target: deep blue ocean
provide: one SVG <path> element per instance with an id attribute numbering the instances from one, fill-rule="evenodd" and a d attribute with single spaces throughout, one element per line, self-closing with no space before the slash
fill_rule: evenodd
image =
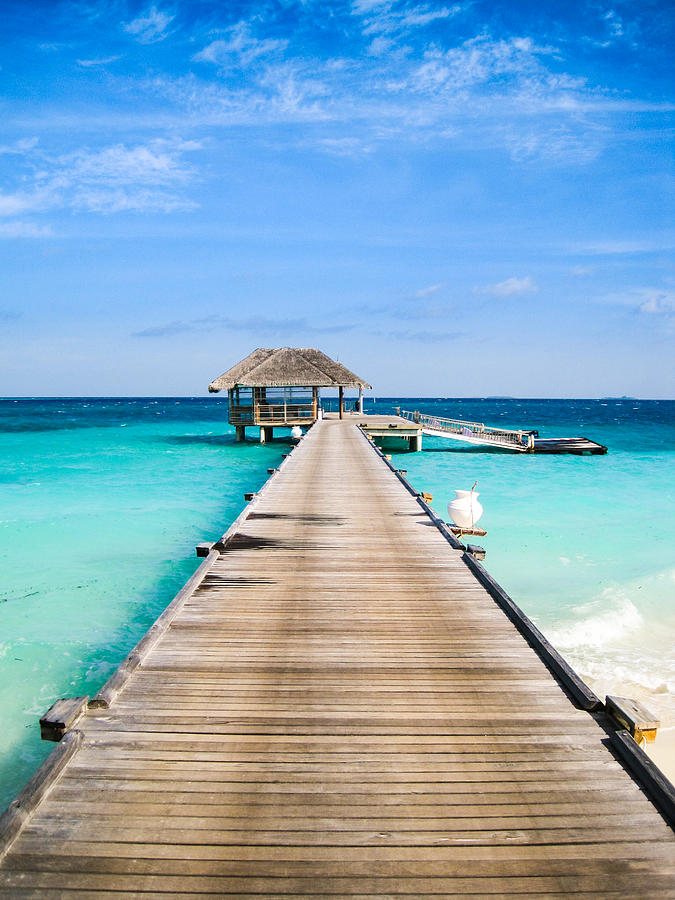
<path id="1" fill-rule="evenodd" d="M 289 445 L 287 436 L 261 447 L 255 440 L 237 445 L 227 419 L 227 399 L 210 397 L 191 399 L 0 399 L 0 709 L 4 739 L 0 747 L 0 810 L 15 795 L 54 745 L 39 741 L 38 717 L 60 696 L 95 693 L 196 568 L 195 544 L 219 537 L 244 506 L 243 492 L 258 490 Z M 477 487 L 484 510 L 486 567 L 598 692 L 624 693 L 647 701 L 668 725 L 675 719 L 675 402 L 630 399 L 566 400 L 366 398 L 366 412 L 393 412 L 396 407 L 512 428 L 538 429 L 542 437 L 583 435 L 610 447 L 606 457 L 528 455 L 475 449 L 440 438 L 425 437 L 423 453 L 402 453 L 393 442 L 388 448 L 415 487 L 433 494 L 433 508 L 444 517 L 455 489 Z"/>

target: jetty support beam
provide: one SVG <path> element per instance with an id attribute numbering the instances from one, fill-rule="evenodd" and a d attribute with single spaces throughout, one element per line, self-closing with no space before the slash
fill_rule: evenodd
<path id="1" fill-rule="evenodd" d="M 245 425 L 235 425 L 235 438 L 236 442 L 241 442 L 245 441 Z"/>
<path id="2" fill-rule="evenodd" d="M 56 701 L 42 717 L 40 721 L 41 739 L 56 742 L 61 741 L 65 734 L 86 711 L 89 699 L 88 695 L 69 698 L 62 698 Z"/>
<path id="3" fill-rule="evenodd" d="M 261 444 L 269 442 L 273 439 L 273 426 L 260 426 L 260 437 L 259 439 Z"/>
<path id="4" fill-rule="evenodd" d="M 420 429 L 417 433 L 409 438 L 409 447 L 410 451 L 422 451 L 422 430 Z"/>

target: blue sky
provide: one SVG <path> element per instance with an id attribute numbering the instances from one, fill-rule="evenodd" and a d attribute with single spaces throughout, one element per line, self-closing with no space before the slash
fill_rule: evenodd
<path id="1" fill-rule="evenodd" d="M 673 7 L 663 2 L 395 2 L 391 0 L 241 2 L 0 2 L 0 395 L 202 395 L 210 380 L 258 346 L 317 346 L 371 381 L 378 395 L 675 396 L 675 298 L 673 200 Z"/>

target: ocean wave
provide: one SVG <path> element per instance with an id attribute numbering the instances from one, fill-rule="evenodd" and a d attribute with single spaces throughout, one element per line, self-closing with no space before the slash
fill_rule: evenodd
<path id="1" fill-rule="evenodd" d="M 675 612 L 672 601 L 672 584 L 675 579 L 675 570 L 668 569 L 620 586 L 614 585 L 603 589 L 593 601 L 573 608 L 574 621 L 561 622 L 549 631 L 549 637 L 583 679 L 603 698 L 607 693 L 627 696 L 645 703 L 666 724 L 675 724 Z"/>
<path id="2" fill-rule="evenodd" d="M 631 634 L 640 630 L 644 625 L 644 618 L 633 602 L 619 589 L 609 587 L 604 589 L 598 599 L 582 606 L 575 607 L 573 611 L 578 620 L 570 623 L 562 624 L 552 630 L 551 636 L 554 644 L 562 650 L 577 650 L 582 647 L 601 649 L 623 640 Z"/>

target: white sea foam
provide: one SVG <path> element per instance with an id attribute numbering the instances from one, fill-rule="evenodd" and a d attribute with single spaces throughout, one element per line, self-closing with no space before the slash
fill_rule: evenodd
<path id="1" fill-rule="evenodd" d="M 605 588 L 597 600 L 579 607 L 575 607 L 573 611 L 578 620 L 556 628 L 552 634 L 553 642 L 562 650 L 578 650 L 583 647 L 600 649 L 623 640 L 629 635 L 639 630 L 644 625 L 644 619 L 632 601 L 616 588 Z"/>
<path id="2" fill-rule="evenodd" d="M 549 637 L 571 664 L 600 696 L 610 693 L 628 696 L 646 703 L 661 719 L 664 724 L 675 723 L 675 618 L 672 601 L 672 584 L 675 579 L 675 570 L 665 570 L 631 582 L 604 588 L 593 601 L 572 608 L 573 622 L 568 620 L 549 630 Z"/>

